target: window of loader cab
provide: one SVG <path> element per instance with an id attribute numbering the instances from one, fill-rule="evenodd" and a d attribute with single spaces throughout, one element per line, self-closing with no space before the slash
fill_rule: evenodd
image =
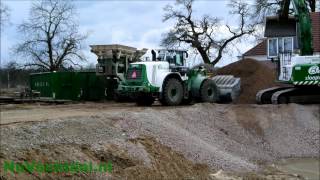
<path id="1" fill-rule="evenodd" d="M 173 56 L 169 54 L 167 54 L 166 59 L 166 61 L 170 64 L 175 64 L 174 60 L 175 62 L 175 60 Z"/>
<path id="2" fill-rule="evenodd" d="M 180 54 L 176 54 L 175 57 L 177 67 L 178 66 L 183 66 L 183 60 L 181 55 Z"/>

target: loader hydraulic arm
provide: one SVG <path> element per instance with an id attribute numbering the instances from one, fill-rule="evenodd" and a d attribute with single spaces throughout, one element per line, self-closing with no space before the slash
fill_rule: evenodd
<path id="1" fill-rule="evenodd" d="M 312 40 L 311 20 L 308 8 L 306 3 L 305 0 L 292 0 L 294 9 L 294 11 L 298 21 L 298 32 L 300 51 L 300 55 L 304 56 L 307 55 L 313 55 Z M 280 12 L 279 11 L 280 18 L 288 18 L 290 2 L 291 0 L 283 0 L 281 4 L 282 6 Z"/>

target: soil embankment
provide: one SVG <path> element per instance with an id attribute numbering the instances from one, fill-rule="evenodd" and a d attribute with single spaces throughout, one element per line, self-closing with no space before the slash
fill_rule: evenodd
<path id="1" fill-rule="evenodd" d="M 192 106 L 176 107 L 169 107 L 155 106 L 147 108 L 137 107 L 132 104 L 113 104 L 91 103 L 71 105 L 49 106 L 3 107 L 1 114 L 1 132 L 0 156 L 1 168 L 5 160 L 50 162 L 61 161 L 89 161 L 95 163 L 111 161 L 114 168 L 111 174 L 48 174 L 27 173 L 17 174 L 18 178 L 28 179 L 41 178 L 39 179 L 58 178 L 67 179 L 71 177 L 85 179 L 90 177 L 94 179 L 105 178 L 152 179 L 156 178 L 161 179 L 218 179 L 225 176 L 237 178 L 250 177 L 272 179 L 271 177 L 299 179 L 300 177 L 283 173 L 275 169 L 266 168 L 266 164 L 288 157 L 319 157 L 319 131 L 320 107 L 316 105 L 303 106 L 294 104 L 284 105 L 237 105 L 197 104 Z M 12 175 L 5 173 L 1 170 L 1 177 L 13 179 Z M 29 115 L 33 116 L 33 120 L 25 118 Z M 219 169 L 229 173 L 224 174 Z M 43 117 L 42 112 L 48 115 Z"/>

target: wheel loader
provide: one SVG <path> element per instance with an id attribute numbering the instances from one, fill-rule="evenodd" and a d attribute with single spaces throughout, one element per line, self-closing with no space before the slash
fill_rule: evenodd
<path id="1" fill-rule="evenodd" d="M 126 73 L 125 72 L 124 80 L 120 82 L 116 92 L 119 96 L 128 96 L 134 98 L 138 105 L 152 105 L 157 98 L 163 105 L 174 106 L 183 104 L 187 104 L 194 100 L 201 102 L 215 102 L 219 96 L 217 87 L 214 81 L 208 77 L 205 69 L 201 67 L 194 69 L 189 69 L 186 65 L 186 60 L 189 56 L 186 50 L 180 50 L 157 49 L 151 51 L 152 56 L 151 61 L 139 62 L 135 62 L 130 64 Z"/>

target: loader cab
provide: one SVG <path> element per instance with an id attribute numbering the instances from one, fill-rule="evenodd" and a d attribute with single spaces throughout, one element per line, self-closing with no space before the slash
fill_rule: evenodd
<path id="1" fill-rule="evenodd" d="M 186 59 L 188 58 L 188 54 L 186 50 L 175 50 L 159 49 L 161 50 L 157 50 L 155 54 L 157 55 L 156 60 L 159 61 L 165 61 L 169 63 L 169 68 L 171 71 L 172 72 L 177 72 L 181 74 L 181 75 L 185 75 L 187 73 L 188 69 L 186 66 Z"/>
<path id="2" fill-rule="evenodd" d="M 186 63 L 186 59 L 188 58 L 188 54 L 186 50 L 174 50 L 160 49 L 158 50 L 153 50 L 151 51 L 152 55 L 152 60 L 155 61 L 165 61 L 169 63 L 169 67 L 172 71 L 177 72 L 185 71 L 187 70 Z"/>

